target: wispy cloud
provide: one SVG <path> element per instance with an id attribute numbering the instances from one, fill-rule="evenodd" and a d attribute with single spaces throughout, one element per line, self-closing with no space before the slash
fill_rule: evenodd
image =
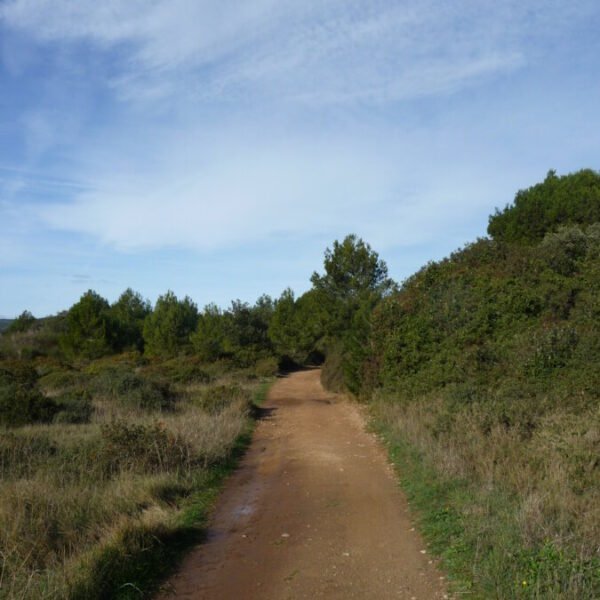
<path id="1" fill-rule="evenodd" d="M 200 265 L 215 291 L 203 296 L 209 302 L 224 287 L 222 265 L 229 264 L 231 284 L 258 293 L 257 274 L 270 259 L 281 261 L 268 274 L 282 283 L 305 280 L 319 251 L 308 249 L 354 231 L 381 249 L 424 261 L 484 232 L 486 215 L 553 167 L 563 171 L 596 164 L 600 146 L 597 111 L 600 85 L 589 73 L 598 67 L 598 0 L 324 0 L 0 0 L 0 132 L 6 141 L 0 149 L 0 266 L 15 276 L 0 291 L 20 290 L 17 308 L 36 292 L 43 307 L 50 289 L 59 309 L 64 294 L 52 281 L 57 277 L 78 294 L 84 285 L 110 280 L 126 286 L 137 278 L 147 286 L 188 285 L 190 268 Z M 211 274 L 211 261 L 201 257 L 224 256 Z M 164 254 L 176 256 L 172 265 L 156 259 Z M 34 273 L 26 284 L 18 269 Z M 298 254 L 304 262 L 289 273 Z M 37 279 L 49 281 L 43 293 Z M 90 274 L 90 282 L 72 274 Z"/>
<path id="2" fill-rule="evenodd" d="M 530 44 L 555 32 L 557 23 L 586 15 L 594 3 L 589 0 L 568 3 L 544 0 L 494 2 L 483 0 L 448 3 L 432 0 L 420 2 L 346 1 L 255 0 L 251 3 L 237 0 L 175 0 L 133 1 L 109 0 L 99 3 L 94 0 L 11 0 L 0 9 L 3 21 L 43 41 L 89 41 L 104 49 L 117 49 L 120 54 L 110 81 L 125 98 L 147 100 L 189 94 L 198 98 L 259 98 L 307 100 L 313 103 L 384 102 L 453 90 L 486 75 L 504 72 L 526 63 Z"/>
<path id="3" fill-rule="evenodd" d="M 120 176 L 108 173 L 103 186 L 80 195 L 75 201 L 41 208 L 39 213 L 52 227 L 87 233 L 99 238 L 105 243 L 127 250 L 169 246 L 208 249 L 247 243 L 273 235 L 326 232 L 332 225 L 351 222 L 378 199 L 383 201 L 391 197 L 391 164 L 371 151 L 348 146 L 342 141 L 314 142 L 296 137 L 285 141 L 267 137 L 259 142 L 223 140 L 212 148 L 213 154 L 193 148 L 181 138 L 179 147 L 166 147 L 158 171 L 142 167 L 134 173 L 128 172 Z M 190 161 L 198 166 L 193 171 L 188 168 Z M 195 159 L 188 154 L 195 151 Z"/>

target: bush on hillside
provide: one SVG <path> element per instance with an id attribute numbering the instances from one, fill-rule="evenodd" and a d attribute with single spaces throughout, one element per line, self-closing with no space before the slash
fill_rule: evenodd
<path id="1" fill-rule="evenodd" d="M 90 383 L 90 389 L 92 393 L 107 399 L 117 401 L 124 407 L 149 411 L 160 411 L 172 408 L 173 402 L 173 395 L 168 382 L 148 379 L 136 374 L 125 368 L 107 368 L 97 375 Z"/>
<path id="2" fill-rule="evenodd" d="M 157 422 L 147 425 L 115 421 L 102 427 L 102 441 L 99 459 L 107 472 L 112 474 L 116 474 L 122 471 L 132 471 L 144 473 L 166 472 L 172 470 L 177 470 L 186 465 L 191 454 L 185 440 L 165 428 L 162 424 Z"/>
<path id="3" fill-rule="evenodd" d="M 505 242 L 532 243 L 541 241 L 548 232 L 555 231 L 562 225 L 572 224 L 587 225 L 600 222 L 600 173 L 587 169 L 571 174 L 558 177 L 554 171 L 549 172 L 544 182 L 518 192 L 513 203 L 502 210 L 498 210 L 489 218 L 488 234 L 496 240 Z"/>
<path id="4" fill-rule="evenodd" d="M 57 412 L 52 420 L 56 423 L 74 424 L 89 423 L 93 412 L 93 408 L 89 392 L 81 390 L 74 390 L 64 393 L 54 399 L 57 405 Z"/>
<path id="5" fill-rule="evenodd" d="M 60 338 L 60 344 L 66 355 L 72 358 L 80 358 L 93 359 L 109 354 L 115 350 L 117 342 L 117 326 L 110 312 L 110 307 L 108 301 L 92 290 L 88 290 L 69 310 L 66 316 L 66 329 Z"/>
<path id="6" fill-rule="evenodd" d="M 25 361 L 15 361 L 13 362 L 6 362 L 0 365 L 0 424 L 9 427 L 16 427 L 34 423 L 46 423 L 51 421 L 58 410 L 56 403 L 52 400 L 43 396 L 37 387 L 37 374 L 34 368 Z"/>
<path id="7" fill-rule="evenodd" d="M 145 319 L 143 329 L 144 348 L 147 355 L 164 358 L 169 358 L 188 352 L 191 348 L 190 336 L 196 329 L 198 321 L 198 312 L 196 304 L 187 296 L 180 301 L 173 292 L 169 291 L 164 295 L 159 297 L 154 310 Z"/>

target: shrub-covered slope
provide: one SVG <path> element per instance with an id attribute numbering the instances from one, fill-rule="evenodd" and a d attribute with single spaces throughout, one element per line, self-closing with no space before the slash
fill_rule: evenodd
<path id="1" fill-rule="evenodd" d="M 600 175 L 585 171 L 558 179 L 553 173 L 543 183 L 517 195 L 515 203 L 490 218 L 491 239 L 481 239 L 437 263 L 428 265 L 405 282 L 398 293 L 382 300 L 372 315 L 367 358 L 362 362 L 359 393 L 372 402 L 380 425 L 390 440 L 405 448 L 405 461 L 416 455 L 434 474 L 435 485 L 424 496 L 443 498 L 444 508 L 427 516 L 449 564 L 460 563 L 466 577 L 484 597 L 513 598 L 600 598 L 600 338 Z M 448 531 L 443 528 L 446 521 L 454 523 Z M 432 506 L 424 501 L 425 515 Z"/>
<path id="2" fill-rule="evenodd" d="M 384 301 L 373 315 L 370 360 L 364 367 L 364 385 L 400 389 L 411 397 L 451 385 L 463 388 L 465 398 L 497 399 L 508 382 L 519 390 L 520 398 L 544 396 L 545 404 L 589 405 L 600 391 L 600 223 L 584 228 L 568 227 L 547 235 L 539 245 L 523 247 L 482 239 L 438 263 L 430 264 L 406 281 L 400 293 Z"/>
<path id="3" fill-rule="evenodd" d="M 507 205 L 503 211 L 498 210 L 490 218 L 488 232 L 494 239 L 508 242 L 533 243 L 540 241 L 547 232 L 555 230 L 562 225 L 569 224 L 587 225 L 600 221 L 600 174 L 592 170 L 586 169 L 573 174 L 559 177 L 551 170 L 543 182 L 518 192 L 512 205 Z"/>

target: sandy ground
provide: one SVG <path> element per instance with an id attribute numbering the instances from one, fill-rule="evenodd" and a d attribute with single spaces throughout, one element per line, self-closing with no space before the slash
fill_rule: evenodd
<path id="1" fill-rule="evenodd" d="M 432 599 L 448 597 L 443 577 L 427 554 L 423 543 L 409 517 L 407 503 L 386 460 L 384 451 L 373 435 L 367 433 L 358 407 L 339 396 L 324 391 L 320 385 L 318 369 L 295 373 L 281 379 L 273 386 L 263 409 L 264 417 L 258 424 L 252 444 L 240 468 L 228 481 L 212 520 L 208 540 L 188 555 L 177 574 L 164 587 L 159 599 L 268 600 L 316 598 L 347 599 Z"/>

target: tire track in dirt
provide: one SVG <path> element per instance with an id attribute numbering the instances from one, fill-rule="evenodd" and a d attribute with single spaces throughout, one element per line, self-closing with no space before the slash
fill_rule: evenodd
<path id="1" fill-rule="evenodd" d="M 282 378 L 272 387 L 263 408 L 264 418 L 258 423 L 251 446 L 238 471 L 229 479 L 211 522 L 208 540 L 189 554 L 177 574 L 164 586 L 159 599 L 268 600 L 316 598 L 347 599 L 410 599 L 427 600 L 448 597 L 443 577 L 426 553 L 424 545 L 409 518 L 408 507 L 383 450 L 373 435 L 366 432 L 359 409 L 341 396 L 325 392 L 320 385 L 318 370 L 307 370 Z"/>

